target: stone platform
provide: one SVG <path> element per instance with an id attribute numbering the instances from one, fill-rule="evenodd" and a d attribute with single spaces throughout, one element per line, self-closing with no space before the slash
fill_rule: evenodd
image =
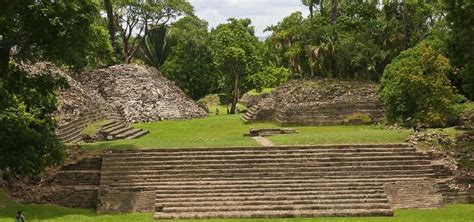
<path id="1" fill-rule="evenodd" d="M 156 219 L 217 218 L 311 217 L 326 216 L 392 216 L 395 208 L 428 208 L 442 206 L 443 196 L 435 179 L 435 174 L 429 155 L 418 152 L 405 144 L 384 144 L 382 145 L 350 145 L 316 146 L 218 148 L 184 149 L 164 149 L 119 151 L 103 154 L 98 196 L 97 211 L 104 213 L 127 212 L 154 212 Z"/>

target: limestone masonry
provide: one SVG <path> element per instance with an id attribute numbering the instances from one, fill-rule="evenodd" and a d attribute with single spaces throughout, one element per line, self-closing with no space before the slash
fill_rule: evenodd
<path id="1" fill-rule="evenodd" d="M 248 112 L 243 117 L 244 122 L 274 121 L 283 126 L 300 125 L 328 125 L 351 124 L 365 124 L 373 122 L 377 122 L 383 117 L 383 108 L 378 99 L 378 85 L 373 83 L 352 81 L 348 81 L 329 79 L 320 79 L 309 81 L 292 81 L 279 87 L 271 93 L 257 96 L 244 95 L 242 102 L 246 104 L 249 108 Z"/>
<path id="2" fill-rule="evenodd" d="M 434 208 L 447 203 L 472 201 L 472 188 L 457 189 L 446 185 L 450 170 L 441 165 L 434 165 L 431 153 L 423 153 L 405 144 L 362 145 L 354 145 L 299 146 L 283 147 L 253 147 L 137 150 L 107 152 L 71 163 L 54 172 L 40 187 L 20 192 L 24 196 L 29 193 L 42 194 L 36 196 L 35 201 L 53 203 L 74 207 L 97 207 L 98 212 L 154 212 L 157 219 L 198 218 L 273 217 L 355 216 L 391 216 L 396 208 Z"/>

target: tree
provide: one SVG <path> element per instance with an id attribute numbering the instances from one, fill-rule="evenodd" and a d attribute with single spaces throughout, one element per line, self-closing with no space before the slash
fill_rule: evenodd
<path id="1" fill-rule="evenodd" d="M 236 19 L 230 18 L 227 23 L 218 25 L 211 33 L 211 48 L 215 62 L 220 70 L 224 75 L 224 80 L 226 88 L 231 90 L 233 98 L 230 113 L 235 114 L 236 112 L 236 107 L 240 94 L 241 85 L 246 79 L 248 75 L 255 73 L 259 70 L 260 63 L 260 59 L 257 54 L 257 48 L 258 40 L 255 36 L 254 29 L 251 25 L 251 19 Z"/>
<path id="2" fill-rule="evenodd" d="M 140 58 L 143 59 L 146 64 L 152 66 L 156 67 L 158 69 L 164 64 L 171 51 L 171 47 L 174 45 L 173 40 L 169 38 L 168 33 L 168 28 L 164 25 L 157 28 L 153 29 L 145 39 L 143 43 L 142 47 L 140 47 Z"/>
<path id="3" fill-rule="evenodd" d="M 56 91 L 65 87 L 66 83 L 63 79 L 55 77 L 47 71 L 32 74 L 17 66 L 14 61 L 25 61 L 49 60 L 59 64 L 78 69 L 104 62 L 111 54 L 111 48 L 107 38 L 107 32 L 97 23 L 100 19 L 98 6 L 90 0 L 24 0 L 20 1 L 0 1 L 0 34 L 2 38 L 0 42 L 1 60 L 0 71 L 0 139 L 3 143 L 0 147 L 0 171 L 32 176 L 39 174 L 47 167 L 62 162 L 64 155 L 62 146 L 55 134 L 56 123 L 53 114 L 57 109 L 57 98 Z"/>
<path id="4" fill-rule="evenodd" d="M 249 75 L 248 81 L 251 82 L 252 86 L 257 92 L 261 92 L 264 88 L 273 88 L 285 83 L 289 80 L 290 76 L 290 72 L 287 68 L 279 67 L 275 67 L 267 66 L 261 71 L 250 76 Z"/>
<path id="5" fill-rule="evenodd" d="M 168 38 L 173 40 L 174 44 L 171 48 L 171 52 L 166 61 L 161 68 L 162 73 L 168 78 L 173 81 L 188 95 L 194 99 L 197 100 L 211 93 L 214 93 L 218 88 L 218 79 L 217 72 L 209 45 L 210 43 L 210 35 L 207 22 L 196 17 L 187 16 L 181 19 L 171 25 L 168 32 Z"/>
<path id="6" fill-rule="evenodd" d="M 145 40 L 153 30 L 167 24 L 171 20 L 183 15 L 193 15 L 193 8 L 187 0 L 165 0 L 159 1 L 147 0 L 143 1 L 131 0 L 119 0 L 113 7 L 113 17 L 116 23 L 121 40 L 124 59 L 124 63 L 130 63 L 139 49 L 139 47 L 146 47 L 147 45 L 143 44 Z"/>
<path id="7" fill-rule="evenodd" d="M 420 44 L 401 53 L 385 70 L 381 82 L 380 97 L 385 107 L 385 111 L 387 119 L 390 123 L 399 123 L 405 126 L 415 127 L 420 125 L 431 126 L 446 126 L 452 120 L 454 113 L 453 106 L 455 102 L 455 95 L 452 87 L 447 75 L 451 70 L 448 59 L 431 48 L 428 44 L 420 43 Z"/>
<path id="8" fill-rule="evenodd" d="M 78 69 L 96 63 L 109 63 L 111 56 L 111 48 L 107 41 L 106 32 L 97 22 L 100 18 L 99 13 L 98 6 L 90 0 L 72 0 L 68 1 L 62 0 L 53 1 L 47 0 L 25 0 L 21 1 L 2 1 L 0 9 L 0 35 L 2 35 L 2 40 L 0 40 L 0 70 L 6 71 L 11 57 L 12 48 L 14 48 L 14 58 L 33 60 L 49 60 L 61 64 L 66 64 Z"/>
<path id="9" fill-rule="evenodd" d="M 2 146 L 0 146 L 0 171 L 30 176 L 35 176 L 42 172 L 45 167 L 61 163 L 64 156 L 63 147 L 55 134 L 55 120 L 51 114 L 57 110 L 58 103 L 55 92 L 67 85 L 63 79 L 52 77 L 51 73 L 45 72 L 34 75 L 26 72 L 15 65 L 11 65 L 7 72 L 0 76 L 0 126 L 0 141 L 2 141 Z"/>
<path id="10" fill-rule="evenodd" d="M 282 52 L 283 57 L 287 59 L 287 65 L 293 73 L 302 73 L 300 57 L 304 55 L 304 50 L 302 40 L 303 22 L 304 20 L 302 16 L 301 12 L 296 12 L 285 18 L 275 26 L 268 27 L 265 31 L 273 31 L 272 35 L 269 37 L 268 41 L 273 42 Z"/>
<path id="11" fill-rule="evenodd" d="M 448 53 L 452 63 L 455 67 L 459 69 L 459 73 L 461 81 L 461 85 L 460 89 L 465 95 L 471 99 L 474 99 L 474 21 L 473 17 L 474 11 L 474 2 L 470 1 L 456 0 L 445 0 L 445 8 L 447 12 L 446 18 L 450 29 L 448 40 Z"/>

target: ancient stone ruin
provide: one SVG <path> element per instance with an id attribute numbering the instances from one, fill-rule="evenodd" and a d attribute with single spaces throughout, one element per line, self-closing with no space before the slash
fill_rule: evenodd
<path id="1" fill-rule="evenodd" d="M 275 121 L 282 126 L 301 125 L 328 125 L 351 124 L 366 124 L 379 121 L 383 115 L 383 110 L 382 105 L 378 100 L 378 85 L 372 83 L 326 79 L 308 81 L 291 81 L 285 85 L 278 87 L 273 93 L 254 96 L 245 95 L 241 101 L 249 106 L 248 112 L 243 117 L 244 122 Z"/>
<path id="2" fill-rule="evenodd" d="M 376 145 L 360 144 L 358 145 L 344 145 L 273 147 L 250 147 L 134 150 L 110 151 L 69 163 L 43 180 L 42 184 L 37 187 L 30 187 L 16 192 L 19 198 L 30 197 L 26 202 L 54 203 L 71 207 L 97 208 L 98 212 L 108 213 L 125 212 L 153 212 L 156 219 L 270 217 L 362 216 L 391 216 L 396 208 L 429 208 L 438 207 L 448 203 L 464 203 L 472 201 L 472 190 L 467 186 L 447 186 L 449 174 L 443 166 L 434 164 L 432 154 L 420 152 L 406 144 L 380 144 Z"/>
<path id="3" fill-rule="evenodd" d="M 108 119 L 124 126 L 116 129 L 113 133 L 124 135 L 129 123 L 158 121 L 172 119 L 185 119 L 205 117 L 207 114 L 205 110 L 197 105 L 192 99 L 187 96 L 172 82 L 163 77 L 156 69 L 138 65 L 119 65 L 74 75 L 50 63 L 43 62 L 32 65 L 24 63 L 21 67 L 33 75 L 47 71 L 53 75 L 65 78 L 70 87 L 58 93 L 60 102 L 60 107 L 56 115 L 60 124 L 56 134 L 64 143 L 71 143 L 78 142 L 83 140 L 82 130 L 89 124 L 101 119 Z M 126 138 L 133 138 L 132 133 Z M 130 132 L 138 133 L 131 128 Z"/>
<path id="4" fill-rule="evenodd" d="M 133 64 L 127 65 L 119 65 L 113 66 L 103 69 L 94 70 L 87 72 L 82 75 L 81 82 L 85 89 L 98 92 L 101 97 L 109 104 L 116 108 L 125 121 L 130 122 L 150 122 L 174 119 L 182 119 L 201 118 L 207 116 L 205 110 L 198 106 L 192 99 L 187 96 L 173 83 L 160 74 L 156 69 L 149 67 Z"/>

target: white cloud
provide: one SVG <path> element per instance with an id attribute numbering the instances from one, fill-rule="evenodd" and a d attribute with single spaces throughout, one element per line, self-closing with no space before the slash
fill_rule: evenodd
<path id="1" fill-rule="evenodd" d="M 264 34 L 263 30 L 267 27 L 278 22 L 285 17 L 296 11 L 301 11 L 306 17 L 307 13 L 307 8 L 302 5 L 300 0 L 188 0 L 195 8 L 196 15 L 201 18 L 209 22 L 210 28 L 216 27 L 218 24 L 226 22 L 227 19 L 232 17 L 239 18 L 248 18 L 252 19 L 252 24 L 256 27 L 256 36 L 263 36 L 268 35 L 268 33 Z"/>

